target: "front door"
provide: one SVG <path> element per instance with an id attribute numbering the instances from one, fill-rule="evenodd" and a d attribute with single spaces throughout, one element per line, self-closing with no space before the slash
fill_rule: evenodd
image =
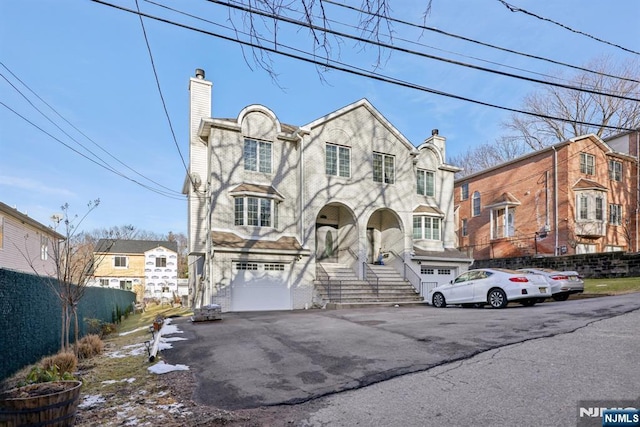
<path id="1" fill-rule="evenodd" d="M 338 230 L 336 227 L 329 225 L 319 225 L 316 230 L 316 254 L 319 261 L 324 262 L 331 262 L 338 263 Z"/>

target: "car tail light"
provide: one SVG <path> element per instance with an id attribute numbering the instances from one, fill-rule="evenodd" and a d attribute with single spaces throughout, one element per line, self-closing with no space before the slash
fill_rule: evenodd
<path id="1" fill-rule="evenodd" d="M 556 276 L 552 276 L 550 277 L 554 280 L 568 280 L 568 276 L 562 275 L 554 275 Z"/>
<path id="2" fill-rule="evenodd" d="M 529 280 L 525 277 L 512 277 L 508 279 L 510 280 L 508 281 L 517 282 L 528 282 Z"/>

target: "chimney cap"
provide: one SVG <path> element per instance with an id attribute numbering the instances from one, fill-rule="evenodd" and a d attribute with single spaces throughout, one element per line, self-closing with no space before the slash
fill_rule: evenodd
<path id="1" fill-rule="evenodd" d="M 204 79 L 205 77 L 205 71 L 203 69 L 197 68 L 195 71 L 196 78 L 200 79 Z"/>
<path id="2" fill-rule="evenodd" d="M 434 136 L 435 136 L 439 134 L 439 130 L 437 129 L 432 129 L 431 133 L 433 137 Z"/>

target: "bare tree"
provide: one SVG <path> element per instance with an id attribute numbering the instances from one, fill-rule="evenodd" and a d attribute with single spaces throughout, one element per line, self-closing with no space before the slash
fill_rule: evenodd
<path id="1" fill-rule="evenodd" d="M 524 100 L 522 109 L 534 113 L 539 116 L 516 114 L 503 124 L 506 129 L 513 132 L 515 137 L 527 144 L 531 149 L 535 150 L 585 134 L 593 133 L 602 138 L 618 133 L 617 129 L 612 129 L 607 127 L 618 127 L 624 129 L 632 129 L 640 127 L 640 103 L 620 98 L 549 86 L 545 86 L 539 90 L 529 95 Z M 615 63 L 607 57 L 593 60 L 586 68 L 599 72 L 600 74 L 584 72 L 568 77 L 558 74 L 557 79 L 568 80 L 575 86 L 600 92 L 635 97 L 640 91 L 640 65 L 637 60 L 631 60 L 624 63 Z M 540 116 L 563 118 L 567 121 L 556 120 Z M 591 126 L 577 122 L 596 124 Z"/>
<path id="2" fill-rule="evenodd" d="M 380 67 L 390 54 L 381 47 L 381 42 L 388 43 L 393 40 L 394 29 L 391 14 L 390 0 L 362 0 L 360 8 L 350 6 L 331 0 L 304 0 L 297 2 L 286 0 L 249 0 L 245 2 L 221 3 L 229 7 L 228 21 L 233 27 L 238 35 L 247 34 L 251 43 L 253 63 L 267 72 L 277 82 L 277 75 L 269 51 L 280 48 L 279 34 L 284 32 L 284 25 L 292 25 L 297 32 L 301 28 L 307 28 L 312 45 L 308 48 L 314 59 L 328 63 L 340 57 L 340 47 L 345 41 L 342 35 L 332 29 L 332 22 L 340 22 L 329 15 L 327 5 L 349 9 L 356 12 L 358 16 L 358 24 L 353 26 L 359 31 L 359 37 L 371 43 L 377 51 L 377 59 L 373 65 L 374 69 Z M 423 17 L 425 21 L 431 10 L 432 0 L 425 0 L 425 11 Z M 319 66 L 319 75 L 322 80 L 322 73 L 327 69 Z M 364 42 L 358 42 L 363 50 L 367 48 Z"/>
<path id="3" fill-rule="evenodd" d="M 88 278 L 92 275 L 95 260 L 93 253 L 94 245 L 85 233 L 80 233 L 78 229 L 88 214 L 98 207 L 100 200 L 96 199 L 88 203 L 88 211 L 81 217 L 70 215 L 68 203 L 62 206 L 62 214 L 54 216 L 55 225 L 53 227 L 58 234 L 64 236 L 62 240 L 53 243 L 51 258 L 54 264 L 55 271 L 53 276 L 42 275 L 35 266 L 27 248 L 22 254 L 34 272 L 56 295 L 61 305 L 61 329 L 60 348 L 67 351 L 71 349 L 70 343 L 71 321 L 74 325 L 74 351 L 79 337 L 78 305 L 85 293 Z"/>
<path id="4" fill-rule="evenodd" d="M 523 155 L 530 151 L 530 147 L 517 138 L 509 137 L 500 137 L 493 143 L 487 142 L 458 155 L 451 157 L 447 162 L 464 169 L 456 175 L 456 178 L 467 176 L 475 173 L 514 159 Z"/>

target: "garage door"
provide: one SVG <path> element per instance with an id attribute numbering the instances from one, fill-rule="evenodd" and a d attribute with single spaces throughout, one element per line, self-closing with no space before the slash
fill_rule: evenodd
<path id="1" fill-rule="evenodd" d="M 291 310 L 291 293 L 288 285 L 289 265 L 284 263 L 237 262 L 233 263 L 233 275 L 231 285 L 232 290 L 231 299 L 231 311 L 254 311 Z"/>
<path id="2" fill-rule="evenodd" d="M 448 283 L 456 277 L 457 269 L 450 267 L 442 267 L 425 265 L 421 265 L 422 295 L 426 296 L 431 288 Z"/>

